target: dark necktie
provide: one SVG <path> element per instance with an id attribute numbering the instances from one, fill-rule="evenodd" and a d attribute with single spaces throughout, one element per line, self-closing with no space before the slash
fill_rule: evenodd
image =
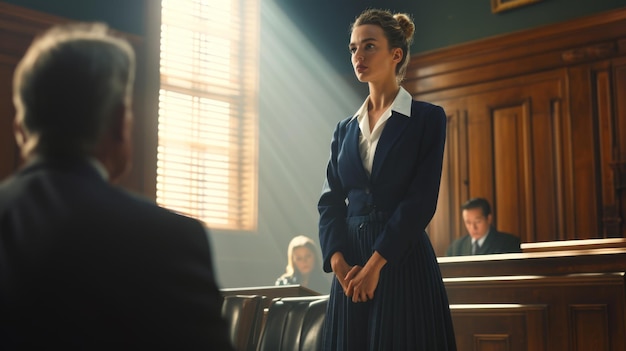
<path id="1" fill-rule="evenodd" d="M 476 255 L 480 247 L 478 243 L 478 241 L 474 241 L 472 244 L 471 254 L 474 255 Z"/>

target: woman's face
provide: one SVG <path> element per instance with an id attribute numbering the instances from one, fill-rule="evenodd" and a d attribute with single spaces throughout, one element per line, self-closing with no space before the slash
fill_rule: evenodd
<path id="1" fill-rule="evenodd" d="M 315 257 L 313 252 L 309 248 L 305 247 L 298 247 L 293 250 L 293 254 L 292 259 L 293 259 L 293 263 L 297 270 L 302 274 L 306 274 L 310 273 L 313 269 L 315 264 Z"/>
<path id="2" fill-rule="evenodd" d="M 351 35 L 349 47 L 352 62 L 355 73 L 359 81 L 364 82 L 372 82 L 390 79 L 395 79 L 395 69 L 402 57 L 402 50 L 398 48 L 389 51 L 388 42 L 381 27 L 377 25 L 366 24 L 354 27 Z"/>

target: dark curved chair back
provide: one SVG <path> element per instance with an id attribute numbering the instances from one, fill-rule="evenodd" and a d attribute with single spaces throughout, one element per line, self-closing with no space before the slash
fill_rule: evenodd
<path id="1" fill-rule="evenodd" d="M 227 322 L 230 335 L 230 339 L 236 351 L 255 351 L 257 344 L 263 318 L 263 307 L 264 297 L 259 295 L 232 295 L 228 296 L 224 296 L 222 306 L 222 316 Z"/>
<path id="2" fill-rule="evenodd" d="M 321 341 L 324 319 L 329 296 L 327 294 L 320 296 L 293 297 L 283 298 L 277 298 L 273 300 L 269 307 L 263 331 L 259 341 L 259 345 L 257 351 L 316 351 L 321 349 Z"/>

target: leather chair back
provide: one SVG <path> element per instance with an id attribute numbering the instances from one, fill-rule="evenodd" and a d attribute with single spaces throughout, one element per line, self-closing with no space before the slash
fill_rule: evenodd
<path id="1" fill-rule="evenodd" d="M 277 298 L 273 300 L 269 307 L 263 331 L 259 343 L 257 351 L 318 351 L 321 347 L 321 339 L 323 326 L 329 295 L 323 295 L 321 296 L 291 297 L 285 298 Z"/>
<path id="2" fill-rule="evenodd" d="M 257 344 L 263 318 L 263 309 L 264 297 L 259 295 L 232 295 L 228 296 L 224 296 L 222 306 L 222 316 L 227 322 L 230 334 L 229 337 L 236 351 L 255 351 Z"/>

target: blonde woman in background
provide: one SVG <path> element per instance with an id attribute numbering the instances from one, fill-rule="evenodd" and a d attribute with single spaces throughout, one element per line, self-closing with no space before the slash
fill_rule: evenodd
<path id="1" fill-rule="evenodd" d="M 275 285 L 289 285 L 298 284 L 322 294 L 327 294 L 330 287 L 330 281 L 324 277 L 324 274 L 321 268 L 321 262 L 319 258 L 319 249 L 310 237 L 300 235 L 295 237 L 290 241 L 287 252 L 287 264 L 285 273 L 277 279 Z"/>

